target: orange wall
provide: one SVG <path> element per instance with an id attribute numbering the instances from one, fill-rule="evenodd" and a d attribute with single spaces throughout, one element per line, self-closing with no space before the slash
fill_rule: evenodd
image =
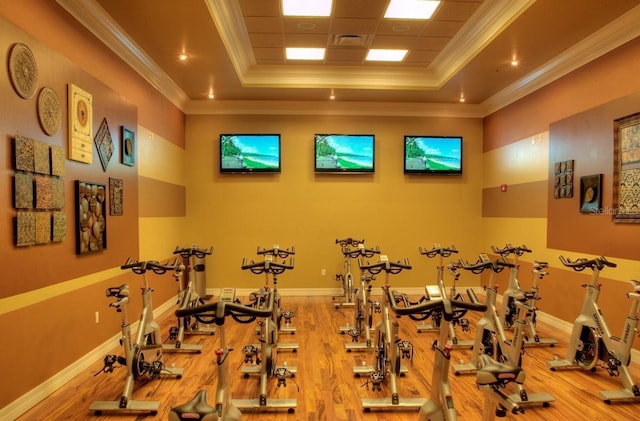
<path id="1" fill-rule="evenodd" d="M 636 278 L 640 272 L 639 256 L 635 243 L 640 225 L 615 225 L 609 215 L 586 215 L 580 213 L 579 179 L 583 175 L 603 173 L 603 205 L 611 208 L 613 180 L 613 119 L 637 112 L 640 96 L 640 81 L 637 77 L 640 67 L 640 39 L 636 39 L 509 106 L 485 118 L 484 137 L 485 199 L 493 201 L 482 206 L 490 211 L 483 220 L 484 237 L 487 243 L 502 246 L 506 242 L 526 244 L 535 251 L 532 256 L 524 255 L 522 261 L 547 260 L 551 263 L 550 275 L 541 287 L 541 310 L 572 323 L 580 308 L 584 295 L 580 285 L 588 281 L 589 271 L 578 273 L 566 269 L 558 260 L 559 254 L 572 258 L 604 255 L 619 264 L 616 269 L 606 269 L 602 274 L 601 306 L 615 335 L 622 324 L 629 306 L 625 294 L 631 288 L 625 281 Z M 574 197 L 570 199 L 553 199 L 553 166 L 556 161 L 575 159 L 574 180 Z M 538 203 L 546 203 L 546 214 L 526 214 L 513 200 L 522 200 L 521 196 L 493 193 L 497 180 L 516 180 L 516 191 L 527 188 L 528 199 L 537 209 Z M 510 161 L 516 156 L 529 156 L 535 159 L 536 155 L 528 155 L 537 144 L 548 150 L 544 168 L 528 166 L 524 160 L 520 169 Z M 544 182 L 545 189 L 530 189 Z"/>
<path id="2" fill-rule="evenodd" d="M 155 168 L 160 162 L 147 162 L 146 150 L 184 150 L 184 114 L 161 95 L 73 19 L 53 1 L 43 0 L 0 2 L 0 46 L 6 63 L 10 46 L 17 42 L 26 43 L 34 54 L 38 67 L 38 90 L 43 86 L 50 86 L 57 92 L 63 111 L 61 127 L 56 135 L 48 136 L 40 129 L 36 115 L 36 97 L 26 100 L 17 96 L 9 82 L 6 65 L 0 75 L 0 126 L 3 140 L 0 152 L 0 259 L 5 265 L 3 281 L 0 287 L 0 329 L 21 345 L 4 347 L 0 361 L 0 370 L 9 381 L 0 381 L 0 409 L 37 387 L 119 332 L 119 317 L 109 306 L 104 294 L 105 288 L 127 282 L 137 289 L 141 284 L 141 278 L 121 271 L 119 267 L 128 256 L 161 259 L 168 258 L 176 244 L 182 241 L 175 215 L 184 216 L 184 206 L 169 213 L 171 217 L 162 219 L 163 232 L 148 228 L 147 218 L 140 217 L 138 201 L 139 170 L 143 169 L 146 181 L 151 180 L 158 192 L 184 199 L 184 189 L 166 186 L 176 182 L 176 177 L 158 182 Z M 51 145 L 67 147 L 67 102 L 66 85 L 72 82 L 94 95 L 93 134 L 97 130 L 103 118 L 107 119 L 116 150 L 105 173 L 94 150 L 94 162 L 88 165 L 66 160 L 64 177 L 67 236 L 61 243 L 15 248 L 13 221 L 13 136 L 17 133 Z M 75 209 L 73 183 L 79 179 L 108 184 L 108 177 L 124 179 L 124 216 L 107 216 L 107 250 L 91 255 L 75 256 Z M 125 125 L 137 132 L 140 156 L 135 168 L 120 164 L 120 125 Z M 174 299 L 176 287 L 172 277 L 166 280 L 152 280 L 155 293 L 153 302 L 157 305 Z M 170 245 L 160 250 L 148 245 L 146 236 L 160 234 Z M 133 322 L 139 313 L 140 301 L 137 297 L 132 300 L 130 311 Z M 95 312 L 100 312 L 100 323 L 95 323 Z M 147 147 L 148 140 L 154 138 L 157 144 Z"/>

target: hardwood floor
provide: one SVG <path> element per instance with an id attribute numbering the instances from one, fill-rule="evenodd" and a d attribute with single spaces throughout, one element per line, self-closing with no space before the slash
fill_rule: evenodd
<path id="1" fill-rule="evenodd" d="M 396 421 L 418 418 L 417 411 L 362 412 L 361 398 L 386 396 L 388 388 L 384 385 L 381 392 L 372 391 L 365 378 L 354 378 L 351 367 L 373 363 L 373 352 L 346 352 L 344 344 L 350 341 L 349 336 L 339 334 L 339 327 L 353 322 L 353 308 L 335 309 L 331 297 L 283 297 L 283 308 L 297 311 L 292 324 L 298 328 L 295 335 L 281 334 L 281 342 L 299 342 L 299 352 L 278 351 L 278 365 L 286 362 L 288 366 L 297 366 L 297 376 L 288 380 L 286 387 L 276 387 L 276 378 L 269 381 L 268 397 L 297 399 L 297 407 L 294 414 L 273 410 L 267 413 L 245 412 L 242 419 L 250 421 L 267 420 L 377 420 Z M 190 400 L 199 389 L 209 391 L 209 404 L 215 399 L 216 375 L 213 350 L 217 345 L 217 335 L 187 337 L 186 342 L 204 344 L 203 354 L 164 354 L 165 363 L 186 369 L 182 380 L 160 379 L 137 385 L 133 393 L 134 399 L 162 401 L 158 415 L 104 413 L 98 417 L 88 409 L 93 400 L 115 400 L 122 394 L 125 372 L 123 367 L 110 374 L 93 375 L 102 368 L 101 360 L 22 416 L 18 420 L 167 420 L 169 408 Z M 528 377 L 525 383 L 528 393 L 549 392 L 556 400 L 547 408 L 527 408 L 525 414 L 505 418 L 521 420 L 625 420 L 640 419 L 640 404 L 604 404 L 597 395 L 600 390 L 620 389 L 619 379 L 608 375 L 604 369 L 598 369 L 595 373 L 578 371 L 550 372 L 545 363 L 556 355 L 565 355 L 567 336 L 561 333 L 556 334 L 549 326 L 539 323 L 538 328 L 541 337 L 555 337 L 560 341 L 554 348 L 528 347 L 522 361 Z M 400 338 L 411 341 L 415 350 L 412 362 L 404 360 L 409 372 L 398 381 L 400 397 L 429 397 L 434 352 L 430 348 L 437 334 L 428 332 L 418 333 L 414 321 L 404 316 L 400 321 Z M 238 399 L 255 397 L 258 393 L 258 378 L 245 378 L 239 373 L 243 363 L 242 346 L 256 342 L 255 324 L 245 325 L 229 321 L 225 326 L 226 342 L 235 349 L 229 356 L 232 398 Z M 460 420 L 471 421 L 482 419 L 483 396 L 476 386 L 474 375 L 450 376 L 455 404 Z M 166 339 L 170 327 L 176 323 L 172 310 L 158 319 Z M 454 349 L 452 353 L 452 364 L 462 360 L 469 361 L 471 351 Z M 472 339 L 477 315 L 473 315 L 470 332 L 458 332 L 460 339 Z M 634 379 L 640 379 L 640 365 L 632 361 L 631 368 Z M 121 354 L 121 349 L 114 347 L 113 354 Z M 612 327 L 616 335 L 618 327 Z"/>

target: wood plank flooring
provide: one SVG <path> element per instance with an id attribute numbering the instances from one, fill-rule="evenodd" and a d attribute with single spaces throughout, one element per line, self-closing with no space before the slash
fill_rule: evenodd
<path id="1" fill-rule="evenodd" d="M 371 420 L 394 421 L 417 419 L 417 411 L 362 412 L 361 398 L 388 396 L 388 387 L 383 387 L 381 392 L 371 390 L 364 378 L 355 378 L 352 372 L 352 366 L 373 363 L 373 352 L 346 352 L 344 346 L 351 338 L 339 333 L 339 327 L 353 322 L 353 308 L 335 309 L 331 297 L 282 297 L 283 308 L 297 312 L 292 324 L 298 329 L 295 335 L 281 334 L 281 342 L 299 342 L 299 352 L 278 351 L 278 363 L 297 367 L 297 376 L 288 380 L 286 387 L 276 387 L 277 379 L 271 379 L 268 394 L 272 398 L 297 398 L 297 408 L 293 414 L 273 410 L 267 413 L 245 412 L 242 419 L 247 421 L 276 420 Z M 203 354 L 164 354 L 165 363 L 186 369 L 181 380 L 163 379 L 136 385 L 133 395 L 138 400 L 158 400 L 162 402 L 158 415 L 105 413 L 97 417 L 88 408 L 94 400 L 114 400 L 120 396 L 124 383 L 125 369 L 121 368 L 110 374 L 93 375 L 102 368 L 101 360 L 18 419 L 21 420 L 167 420 L 169 408 L 188 401 L 200 389 L 208 390 L 210 405 L 215 397 L 216 375 L 213 350 L 217 347 L 217 335 L 187 337 L 186 342 L 204 344 Z M 548 408 L 528 408 L 525 414 L 504 418 L 522 420 L 627 420 L 640 419 L 640 404 L 604 404 L 597 395 L 600 390 L 620 389 L 619 379 L 609 376 L 605 370 L 599 368 L 595 373 L 578 371 L 550 372 L 545 363 L 555 355 L 564 356 L 567 337 L 561 333 L 556 334 L 549 326 L 539 323 L 538 328 L 541 337 L 556 337 L 559 341 L 555 348 L 528 347 L 522 364 L 527 373 L 526 387 L 529 393 L 548 392 L 556 399 Z M 415 351 L 412 362 L 404 360 L 410 371 L 397 382 L 401 397 L 429 397 L 434 352 L 430 349 L 437 333 L 417 332 L 416 322 L 404 317 L 399 320 L 401 338 L 412 342 Z M 243 325 L 229 320 L 225 330 L 228 345 L 235 349 L 229 356 L 232 398 L 237 399 L 256 397 L 258 393 L 258 378 L 245 378 L 239 373 L 243 364 L 242 346 L 256 342 L 255 324 Z M 476 386 L 474 375 L 451 376 L 450 381 L 459 418 L 466 421 L 481 420 L 483 396 Z M 166 339 L 170 326 L 175 324 L 174 312 L 170 311 L 158 319 Z M 468 361 L 472 351 L 455 349 L 452 353 L 452 364 L 461 360 Z M 473 338 L 475 322 L 480 316 L 472 315 L 470 332 L 457 331 L 461 340 Z M 640 364 L 631 362 L 633 378 L 640 380 Z M 121 348 L 114 347 L 113 353 L 121 355 Z M 620 327 L 612 327 L 615 335 Z"/>

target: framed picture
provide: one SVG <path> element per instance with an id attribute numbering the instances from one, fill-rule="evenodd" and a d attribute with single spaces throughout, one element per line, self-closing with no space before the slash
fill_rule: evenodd
<path id="1" fill-rule="evenodd" d="M 614 222 L 629 223 L 640 223 L 640 112 L 614 120 L 614 168 L 613 203 L 614 209 L 613 216 Z"/>
<path id="2" fill-rule="evenodd" d="M 93 154 L 92 143 L 93 118 L 92 95 L 73 84 L 68 84 L 68 104 L 69 126 L 69 159 L 89 164 L 92 163 Z"/>
<path id="3" fill-rule="evenodd" d="M 106 118 L 103 119 L 94 140 L 103 169 L 106 173 L 108 164 L 112 156 L 114 151 L 114 147 L 110 132 Z"/>
<path id="4" fill-rule="evenodd" d="M 76 254 L 80 255 L 103 250 L 107 248 L 106 212 L 106 192 L 104 184 L 75 180 L 76 207 Z"/>
<path id="5" fill-rule="evenodd" d="M 135 132 L 132 130 L 123 126 L 121 128 L 121 158 L 122 164 L 130 166 L 134 166 L 136 161 L 136 145 Z"/>
<path id="6" fill-rule="evenodd" d="M 582 176 L 580 180 L 580 201 L 581 205 L 580 210 L 581 213 L 598 214 L 602 207 L 602 195 L 601 191 L 602 181 L 602 174 L 593 174 L 595 175 Z"/>
<path id="7" fill-rule="evenodd" d="M 109 178 L 109 187 L 110 209 L 110 215 L 123 216 L 123 180 L 121 179 Z"/>

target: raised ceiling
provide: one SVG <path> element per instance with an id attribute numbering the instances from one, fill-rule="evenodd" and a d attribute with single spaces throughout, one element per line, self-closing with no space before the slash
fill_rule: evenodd
<path id="1" fill-rule="evenodd" d="M 531 92 L 640 35 L 640 0 L 444 0 L 430 21 L 391 20 L 382 18 L 389 0 L 334 0 L 331 17 L 326 18 L 282 17 L 280 0 L 185 0 L 175 1 L 139 0 L 56 0 L 68 11 L 133 67 L 155 87 L 183 110 L 201 112 L 250 104 L 304 103 L 326 105 L 331 91 L 335 93 L 334 104 L 404 104 L 410 107 L 461 107 L 460 97 L 479 114 L 487 114 Z M 399 63 L 364 62 L 368 48 L 397 48 L 410 50 L 406 59 Z M 308 62 L 286 61 L 284 47 L 326 47 L 325 60 Z M 183 63 L 176 57 L 185 52 L 189 58 Z M 510 66 L 513 59 L 518 60 L 518 67 Z M 216 94 L 213 100 L 206 99 L 209 93 Z"/>

